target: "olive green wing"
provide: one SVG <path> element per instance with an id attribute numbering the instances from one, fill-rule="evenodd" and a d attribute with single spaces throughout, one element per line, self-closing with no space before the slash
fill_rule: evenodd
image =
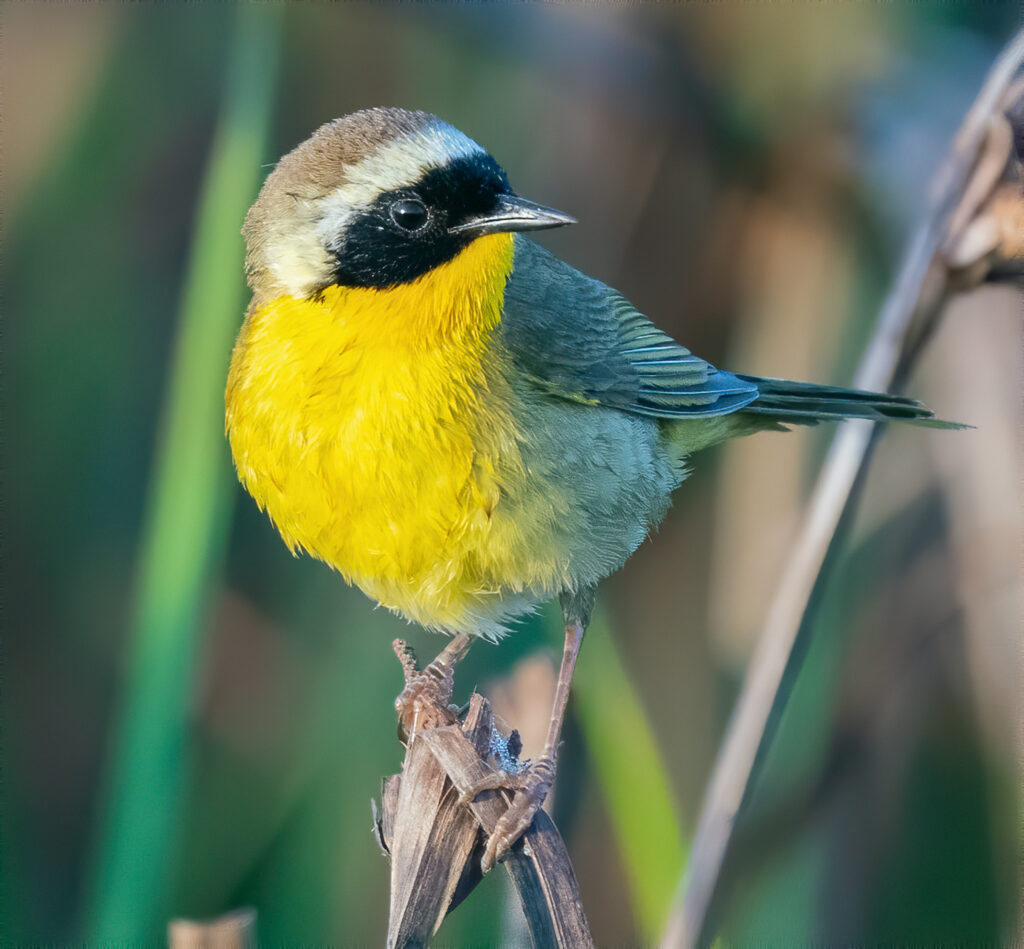
<path id="1" fill-rule="evenodd" d="M 636 414 L 663 418 L 706 417 L 732 413 L 757 399 L 758 385 L 710 366 L 659 330 L 618 292 L 572 268 L 531 241 L 517 235 L 513 272 L 506 288 L 502 326 L 506 344 L 518 367 L 538 388 L 555 397 L 578 402 L 605 406 Z"/>

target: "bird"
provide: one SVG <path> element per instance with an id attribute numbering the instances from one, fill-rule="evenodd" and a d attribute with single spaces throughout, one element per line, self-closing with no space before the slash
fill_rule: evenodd
<path id="1" fill-rule="evenodd" d="M 329 122 L 277 162 L 245 218 L 246 272 L 252 298 L 233 351 L 226 388 L 226 431 L 238 478 L 292 550 L 320 559 L 378 603 L 420 626 L 452 636 L 452 656 L 476 639 L 499 641 L 518 617 L 557 596 L 565 618 L 565 643 L 544 751 L 521 775 L 499 772 L 486 786 L 513 790 L 507 812 L 487 842 L 482 867 L 491 868 L 526 830 L 554 780 L 560 734 L 574 669 L 600 581 L 621 567 L 665 515 L 694 453 L 737 436 L 850 418 L 942 425 L 923 404 L 900 396 L 718 370 L 659 329 L 618 291 L 568 265 L 528 237 L 529 232 L 578 223 L 573 216 L 518 196 L 495 158 L 469 137 L 429 112 L 372 107 Z"/>

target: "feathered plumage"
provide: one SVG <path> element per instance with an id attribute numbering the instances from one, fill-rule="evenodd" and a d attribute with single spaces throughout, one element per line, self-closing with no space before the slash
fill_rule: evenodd
<path id="1" fill-rule="evenodd" d="M 850 417 L 938 424 L 925 407 L 907 398 L 734 374 L 717 369 L 667 336 L 616 291 L 574 269 L 513 230 L 567 223 L 568 217 L 517 198 L 497 162 L 465 136 L 426 113 L 373 110 L 330 123 L 278 164 L 245 221 L 248 273 L 255 296 L 234 354 L 227 393 L 227 426 L 239 476 L 291 546 L 323 559 L 381 603 L 426 626 L 497 638 L 515 615 L 557 594 L 580 595 L 619 567 L 663 516 L 691 453 L 724 439 L 768 428 Z"/>

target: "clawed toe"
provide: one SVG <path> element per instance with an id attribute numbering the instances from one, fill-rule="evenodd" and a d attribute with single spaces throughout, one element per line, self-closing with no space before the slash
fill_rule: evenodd
<path id="1" fill-rule="evenodd" d="M 510 849 L 529 828 L 537 812 L 543 805 L 554 779 L 555 764 L 550 757 L 545 756 L 529 766 L 525 773 L 505 776 L 516 782 L 516 791 L 505 813 L 498 822 L 488 840 L 481 863 L 482 872 L 488 873 L 496 863 L 503 859 Z M 500 787 L 509 787 L 509 782 L 496 785 Z"/>
<path id="2" fill-rule="evenodd" d="M 448 707 L 453 688 L 454 666 L 468 651 L 472 639 L 467 636 L 456 636 L 445 648 L 421 673 L 418 669 L 415 655 L 405 642 L 395 639 L 393 647 L 403 667 L 405 686 L 395 701 L 395 707 L 398 717 L 398 737 L 404 744 L 417 729 L 425 729 L 450 724 L 456 720 L 455 712 Z"/>
<path id="3" fill-rule="evenodd" d="M 480 793 L 502 789 L 515 791 L 522 787 L 523 781 L 523 775 L 499 770 L 491 773 L 469 788 L 463 790 L 459 797 L 459 804 L 464 805 L 472 803 Z"/>
<path id="4" fill-rule="evenodd" d="M 554 781 L 555 765 L 551 757 L 546 756 L 528 763 L 518 771 L 495 770 L 469 788 L 463 790 L 459 799 L 460 804 L 470 804 L 483 791 L 504 789 L 515 792 L 507 809 L 497 823 L 488 840 L 481 864 L 484 873 L 489 872 L 529 828 L 537 811 L 541 808 Z"/>

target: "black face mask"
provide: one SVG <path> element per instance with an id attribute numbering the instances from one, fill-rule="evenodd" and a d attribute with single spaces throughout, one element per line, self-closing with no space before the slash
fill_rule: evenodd
<path id="1" fill-rule="evenodd" d="M 471 233 L 451 233 L 451 229 L 473 218 L 492 213 L 497 207 L 500 196 L 512 193 L 505 173 L 490 155 L 482 154 L 456 159 L 442 167 L 429 171 L 416 185 L 383 193 L 357 217 L 349 223 L 339 245 L 328 247 L 335 259 L 334 282 L 343 286 L 385 288 L 412 281 L 452 258 L 475 238 Z"/>

